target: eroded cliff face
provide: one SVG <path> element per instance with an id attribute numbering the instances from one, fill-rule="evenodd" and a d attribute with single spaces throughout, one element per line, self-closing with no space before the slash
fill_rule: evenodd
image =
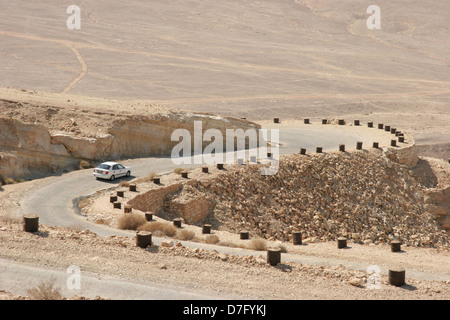
<path id="1" fill-rule="evenodd" d="M 96 161 L 163 155 L 168 156 L 178 141 L 171 141 L 171 135 L 175 129 L 185 129 L 194 135 L 194 121 L 202 121 L 202 131 L 211 128 L 220 130 L 225 138 L 226 129 L 240 129 L 258 128 L 258 125 L 244 120 L 189 113 L 168 113 L 164 114 L 153 114 L 149 116 L 132 116 L 124 117 L 112 122 L 112 125 L 93 137 L 85 137 L 66 131 L 55 131 L 51 132 L 43 125 L 27 123 L 16 119 L 0 118 L 0 176 L 18 178 L 30 178 L 63 169 L 70 170 L 75 168 L 81 160 Z"/>

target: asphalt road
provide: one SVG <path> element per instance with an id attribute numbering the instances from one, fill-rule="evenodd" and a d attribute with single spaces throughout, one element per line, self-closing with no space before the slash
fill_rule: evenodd
<path id="1" fill-rule="evenodd" d="M 113 181 L 97 180 L 92 176 L 92 169 L 86 169 L 65 174 L 33 190 L 20 202 L 24 213 L 31 213 L 39 215 L 41 224 L 65 227 L 80 226 L 103 236 L 120 233 L 120 231 L 90 223 L 74 212 L 73 202 L 78 198 L 90 195 L 97 191 L 113 187 L 126 178 L 117 179 Z M 306 148 L 308 153 L 315 152 L 316 146 L 321 146 L 324 152 L 338 150 L 339 144 L 347 144 L 347 150 L 354 149 L 357 141 L 362 141 L 366 146 L 370 144 L 374 129 L 360 128 L 345 126 L 329 125 L 325 126 L 317 125 L 307 125 L 297 127 L 283 128 L 279 130 L 279 155 L 298 153 L 301 146 Z M 148 158 L 133 160 L 132 171 L 132 176 L 127 179 L 131 180 L 135 177 L 145 176 L 152 172 L 160 174 L 169 173 L 178 167 L 197 167 L 201 165 L 175 165 L 170 157 L 164 158 Z M 278 129 L 276 125 L 266 127 L 268 129 Z M 387 135 L 383 131 L 379 131 L 379 135 Z M 273 146 L 271 151 L 275 153 Z"/>
<path id="2" fill-rule="evenodd" d="M 120 179 L 113 181 L 96 180 L 92 175 L 92 168 L 68 173 L 55 178 L 31 191 L 20 203 L 24 213 L 30 213 L 39 214 L 41 224 L 66 227 L 76 226 L 90 230 L 101 236 L 116 235 L 134 236 L 135 232 L 119 230 L 86 221 L 82 216 L 77 214 L 74 205 L 74 200 L 114 186 L 119 183 Z M 315 146 L 322 146 L 324 152 L 336 151 L 341 143 L 354 147 L 357 141 L 363 141 L 364 145 L 370 145 L 374 133 L 373 129 L 338 126 L 321 126 L 310 125 L 280 129 L 280 155 L 299 152 L 300 147 L 306 147 L 308 152 L 315 152 Z M 86 275 L 88 285 L 83 286 L 83 295 L 90 296 L 101 295 L 107 291 L 111 297 L 111 292 L 118 292 L 111 298 L 118 299 L 153 299 L 157 298 L 170 299 L 220 299 L 225 297 L 216 293 L 201 293 L 191 292 L 182 288 L 162 288 L 155 284 L 145 284 L 102 276 Z M 20 279 L 48 277 L 52 274 L 57 275 L 62 272 L 40 267 L 12 265 L 7 261 L 0 261 L 0 266 L 8 281 L 6 288 L 20 287 Z M 131 179 L 154 172 L 161 174 L 173 172 L 173 169 L 180 166 L 173 163 L 170 157 L 165 158 L 150 158 L 129 160 L 133 162 Z M 334 265 L 341 264 L 349 268 L 361 270 L 366 270 L 367 265 L 343 260 L 283 254 L 283 260 L 310 264 L 325 265 Z M 184 246 L 202 247 L 206 249 L 213 249 L 231 254 L 259 255 L 262 253 L 238 248 L 220 247 L 198 243 L 183 242 Z M 421 279 L 438 280 L 450 280 L 447 275 L 431 275 L 426 273 L 410 270 L 408 276 Z M 153 237 L 154 244 L 158 245 L 164 239 Z M 201 165 L 181 165 L 181 167 L 193 167 Z M 379 130 L 379 136 L 386 134 Z M 137 291 L 128 289 L 138 287 Z M 388 273 L 383 268 L 381 273 Z M 267 128 L 278 128 L 274 125 Z M 5 290 L 5 282 L 1 285 Z"/>

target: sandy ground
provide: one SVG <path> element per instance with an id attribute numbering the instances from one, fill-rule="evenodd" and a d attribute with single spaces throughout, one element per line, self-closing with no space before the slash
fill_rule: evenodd
<path id="1" fill-rule="evenodd" d="M 304 245 L 296 246 L 290 243 L 266 242 L 269 247 L 283 246 L 282 263 L 275 268 L 266 264 L 266 251 L 242 251 L 251 247 L 251 240 L 241 240 L 237 234 L 214 230 L 213 232 L 225 246 L 204 245 L 205 235 L 201 235 L 201 228 L 184 224 L 183 228 L 195 232 L 195 242 L 184 242 L 177 245 L 179 240 L 171 238 L 161 238 L 174 243 L 174 247 L 166 247 L 160 243 L 146 250 L 137 248 L 134 237 L 99 237 L 88 231 L 75 228 L 62 228 L 41 226 L 39 232 L 32 234 L 23 232 L 20 218 L 13 212 L 18 212 L 17 201 L 31 189 L 56 177 L 42 179 L 3 187 L 0 234 L 2 246 L 1 258 L 42 268 L 49 267 L 63 270 L 70 265 L 76 265 L 86 272 L 109 275 L 132 281 L 139 279 L 201 292 L 206 292 L 236 299 L 450 299 L 449 252 L 445 250 L 408 247 L 403 247 L 401 253 L 391 253 L 388 245 L 362 245 L 351 243 L 347 249 L 339 250 L 333 242 L 311 243 L 306 240 Z M 407 272 L 407 284 L 399 289 L 388 284 L 387 272 L 389 268 L 405 268 Z M 107 203 L 109 192 L 99 192 L 91 204 L 97 212 L 99 208 L 105 212 L 103 217 L 93 216 L 88 219 L 107 219 L 110 207 Z M 369 289 L 367 267 L 373 265 L 379 266 L 381 271 L 381 288 L 374 290 Z M 440 181 L 445 184 L 449 182 L 448 172 L 439 160 L 427 159 L 433 163 Z M 24 299 L 28 296 L 23 293 L 3 292 L 0 297 L 4 299 Z M 75 298 L 83 293 L 68 291 L 65 297 Z M 174 181 L 181 178 L 173 173 L 170 179 Z M 154 216 L 155 221 L 163 221 L 161 217 Z M 102 298 L 115 298 L 113 293 Z M 92 299 L 96 296 L 87 296 Z"/>
<path id="2" fill-rule="evenodd" d="M 188 248 L 176 245 L 170 248 L 154 246 L 146 250 L 137 247 L 133 238 L 114 237 L 100 238 L 89 232 L 42 226 L 37 234 L 21 232 L 21 225 L 2 222 L 0 236 L 4 245 L 1 257 L 19 262 L 62 269 L 72 265 L 78 265 L 82 271 L 119 276 L 123 279 L 145 280 L 208 292 L 217 292 L 223 295 L 238 296 L 254 299 L 448 299 L 450 293 L 449 280 L 432 281 L 408 278 L 405 286 L 398 288 L 387 284 L 387 278 L 383 273 L 381 287 L 376 290 L 368 290 L 367 285 L 368 273 L 364 270 L 353 270 L 341 264 L 322 266 L 285 261 L 282 253 L 282 263 L 275 267 L 268 266 L 264 251 L 259 256 L 224 254 L 209 250 Z M 362 262 L 368 266 L 377 263 L 384 269 L 386 265 L 395 267 L 407 260 L 406 271 L 413 273 L 408 267 L 411 262 L 416 270 L 433 273 L 446 272 L 448 280 L 448 253 L 432 250 L 407 248 L 404 253 L 396 254 L 390 253 L 388 247 L 362 248 L 355 247 L 339 252 L 331 242 L 322 244 L 310 244 L 292 252 L 308 254 L 314 251 L 317 256 L 325 256 L 329 259 L 336 258 L 343 260 Z M 115 298 L 112 292 L 110 297 L 104 298 Z"/>
<path id="3" fill-rule="evenodd" d="M 366 29 L 367 9 L 371 2 L 349 1 L 343 4 L 332 1 L 200 1 L 194 0 L 168 5 L 165 1 L 139 2 L 127 1 L 127 11 L 103 1 L 78 1 L 82 11 L 82 29 L 71 33 L 66 27 L 66 5 L 49 2 L 3 1 L 0 16 L 0 50 L 2 99 L 16 99 L 18 90 L 29 97 L 27 102 L 43 104 L 75 107 L 81 115 L 85 107 L 111 111 L 120 105 L 114 101 L 122 100 L 121 109 L 137 113 L 165 110 L 166 106 L 257 120 L 269 120 L 277 116 L 283 121 L 291 120 L 331 118 L 357 119 L 395 125 L 413 136 L 418 144 L 425 146 L 421 151 L 423 155 L 447 159 L 450 155 L 449 45 L 447 27 L 450 12 L 448 3 L 442 2 L 432 5 L 419 1 L 411 1 L 408 6 L 383 0 L 376 3 L 382 8 L 382 30 Z M 160 282 L 227 292 L 260 298 L 281 299 L 449 299 L 449 284 L 441 281 L 408 280 L 408 286 L 400 288 L 387 286 L 385 276 L 381 290 L 368 290 L 365 285 L 367 273 L 351 270 L 341 266 L 323 267 L 287 263 L 279 269 L 251 261 L 214 256 L 194 257 L 197 253 L 181 248 L 154 253 L 136 248 L 132 239 L 100 239 L 88 233 L 43 226 L 40 234 L 24 234 L 19 223 L 10 223 L 22 196 L 40 183 L 57 177 L 48 178 L 2 187 L 0 199 L 0 213 L 9 222 L 1 221 L 1 257 L 46 266 L 66 267 L 76 261 L 83 270 L 121 275 L 131 278 L 148 277 Z M 407 257 L 403 262 L 425 272 L 448 274 L 448 254 L 436 251 L 410 248 L 400 255 L 390 256 L 384 247 L 353 247 L 349 250 L 336 251 L 334 244 L 323 243 L 296 248 L 288 248 L 288 252 L 370 263 L 391 264 Z M 8 293 L 0 293 L 1 298 L 21 298 Z M 37 95 L 37 91 L 48 92 L 46 97 Z M 86 250 L 79 250 L 81 243 Z"/>
<path id="4" fill-rule="evenodd" d="M 135 0 L 127 2 L 127 10 L 105 2 L 78 1 L 81 12 L 81 30 L 67 30 L 66 4 L 55 5 L 49 0 L 32 3 L 25 1 L 4 2 L 0 19 L 0 37 L 5 44 L 0 50 L 3 68 L 0 87 L 97 97 L 111 99 L 144 101 L 149 105 L 160 105 L 258 120 L 270 119 L 276 116 L 281 118 L 348 117 L 394 123 L 412 133 L 420 143 L 450 143 L 449 94 L 449 47 L 447 27 L 450 4 L 443 2 L 432 5 L 414 0 L 406 5 L 380 0 L 382 30 L 369 30 L 366 25 L 367 9 L 372 2 L 354 0 L 341 3 L 330 1 L 248 1 L 244 3 L 234 0 L 205 2 L 196 0 L 168 4 L 159 0 L 144 4 Z"/>

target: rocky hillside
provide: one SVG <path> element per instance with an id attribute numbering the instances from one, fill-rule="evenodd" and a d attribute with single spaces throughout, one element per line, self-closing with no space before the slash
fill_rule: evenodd
<path id="1" fill-rule="evenodd" d="M 0 177 L 31 178 L 62 170 L 71 170 L 77 167 L 82 159 L 90 162 L 162 155 L 170 155 L 172 148 L 178 141 L 171 142 L 171 135 L 175 129 L 182 128 L 194 132 L 194 121 L 202 121 L 204 130 L 211 128 L 220 129 L 224 134 L 226 129 L 241 129 L 255 128 L 260 126 L 246 120 L 187 112 L 171 108 L 165 108 L 138 102 L 124 102 L 80 97 L 63 100 L 61 95 L 43 96 L 28 93 L 30 97 L 22 93 L 9 99 L 0 99 Z"/>
<path id="2" fill-rule="evenodd" d="M 230 166 L 223 174 L 211 181 L 201 179 L 184 187 L 183 194 L 192 193 L 194 197 L 198 191 L 204 193 L 212 207 L 211 213 L 207 218 L 214 227 L 235 232 L 245 229 L 264 238 L 290 241 L 291 231 L 301 231 L 304 239 L 315 240 L 333 240 L 340 236 L 345 235 L 357 242 L 368 244 L 387 243 L 394 238 L 403 240 L 406 245 L 433 247 L 449 246 L 448 235 L 431 212 L 427 212 L 424 200 L 428 190 L 415 179 L 411 171 L 405 167 L 389 160 L 382 152 L 375 152 L 337 153 L 307 156 L 295 155 L 282 157 L 278 174 L 271 176 L 260 176 L 260 165 Z M 442 210 L 448 214 L 450 208 L 443 207 Z"/>

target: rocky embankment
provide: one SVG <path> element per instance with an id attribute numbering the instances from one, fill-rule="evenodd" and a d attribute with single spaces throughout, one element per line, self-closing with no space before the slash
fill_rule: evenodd
<path id="1" fill-rule="evenodd" d="M 449 225 L 442 225 L 436 217 L 436 213 L 428 209 L 433 208 L 444 215 L 449 213 L 449 209 L 443 201 L 439 202 L 441 192 L 430 196 L 431 191 L 415 179 L 410 169 L 388 159 L 382 151 L 362 152 L 350 153 L 313 154 L 309 156 L 293 155 L 282 157 L 278 174 L 270 176 L 261 176 L 260 165 L 228 166 L 226 172 L 213 179 L 200 179 L 187 183 L 183 189 L 183 197 L 188 199 L 190 192 L 195 198 L 199 192 L 205 195 L 211 210 L 205 221 L 209 222 L 216 228 L 237 233 L 245 228 L 252 234 L 272 240 L 290 241 L 292 231 L 301 231 L 303 238 L 313 242 L 333 240 L 340 236 L 346 236 L 355 242 L 369 244 L 388 243 L 394 239 L 401 239 L 406 245 L 430 247 L 449 247 L 448 235 L 444 228 L 449 229 Z"/>

